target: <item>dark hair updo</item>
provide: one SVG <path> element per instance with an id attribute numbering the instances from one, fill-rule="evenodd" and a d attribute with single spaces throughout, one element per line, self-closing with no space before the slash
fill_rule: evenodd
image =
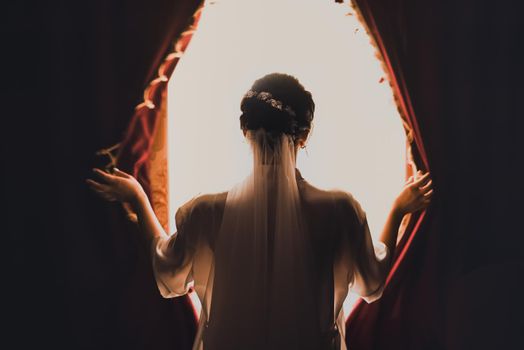
<path id="1" fill-rule="evenodd" d="M 251 89 L 244 97 L 241 102 L 241 108 L 240 125 L 242 130 L 257 130 L 262 128 L 271 133 L 276 134 L 287 134 L 292 136 L 294 141 L 306 131 L 310 130 L 314 114 L 315 105 L 312 96 L 296 78 L 288 74 L 276 73 L 271 73 L 255 81 Z"/>

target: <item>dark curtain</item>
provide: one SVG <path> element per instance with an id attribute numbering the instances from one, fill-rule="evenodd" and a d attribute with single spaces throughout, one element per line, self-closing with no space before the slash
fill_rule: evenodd
<path id="1" fill-rule="evenodd" d="M 120 141 L 147 85 L 166 53 L 161 52 L 175 12 L 190 18 L 197 5 L 182 1 L 126 1 L 19 1 L 6 4 L 2 26 L 2 151 L 2 239 L 8 238 L 1 247 L 5 270 L 2 286 L 3 348 L 108 349 L 190 348 L 195 331 L 193 314 L 183 302 L 161 299 L 136 243 L 137 234 L 118 205 L 102 205 L 99 199 L 89 193 L 83 181 L 92 165 L 105 165 L 108 160 L 93 156 L 93 151 Z M 521 218 L 523 192 L 520 169 L 524 129 L 521 103 L 523 92 L 523 38 L 522 5 L 516 1 L 357 0 L 363 15 L 373 15 L 386 50 L 398 56 L 392 69 L 403 74 L 405 95 L 409 96 L 438 194 L 402 259 L 407 271 L 392 277 L 382 299 L 373 305 L 360 305 L 349 322 L 348 339 L 351 349 L 516 349 L 521 347 L 523 300 L 520 294 L 524 272 L 522 248 L 524 241 Z"/>
<path id="2" fill-rule="evenodd" d="M 136 177 L 150 196 L 150 179 L 148 175 L 149 165 L 149 159 L 159 116 L 162 112 L 165 101 L 168 81 L 189 43 L 193 33 L 197 27 L 201 12 L 202 0 L 188 0 L 179 2 L 184 4 L 183 11 L 172 12 L 172 17 L 168 22 L 168 27 L 163 34 L 162 40 L 152 61 L 148 75 L 148 85 L 143 94 L 143 101 L 137 105 L 121 142 L 116 146 L 116 150 L 110 150 L 111 154 L 116 156 L 113 163 Z"/>
<path id="3" fill-rule="evenodd" d="M 518 166 L 522 144 L 518 136 L 522 131 L 521 107 L 517 103 L 522 92 L 523 31 L 520 16 L 522 7 L 518 2 L 505 1 L 494 3 L 471 1 L 452 2 L 401 0 L 377 1 L 355 0 L 385 59 L 387 68 L 397 81 L 401 99 L 413 108 L 407 108 L 407 120 L 419 126 L 414 128 L 415 160 L 421 168 L 429 167 L 432 173 L 436 193 L 434 202 L 417 229 L 404 256 L 397 256 L 397 266 L 390 276 L 383 297 L 373 304 L 359 303 L 347 323 L 347 341 L 351 350 L 368 349 L 473 349 L 514 348 L 521 342 L 518 331 L 523 322 L 518 319 L 523 310 L 523 299 L 513 294 L 523 286 L 520 277 L 524 273 L 521 249 L 523 240 L 519 220 L 519 198 L 522 194 L 522 183 L 505 190 L 505 180 Z M 402 251 L 405 238 L 399 244 Z"/>
<path id="4" fill-rule="evenodd" d="M 3 49 L 2 59 L 4 107 L 2 121 L 2 197 L 4 201 L 1 233 L 9 240 L 2 244 L 2 257 L 6 262 L 2 318 L 8 326 L 0 342 L 5 349 L 49 348 L 66 349 L 191 349 L 196 330 L 195 315 L 186 298 L 163 299 L 157 290 L 149 263 L 139 245 L 140 234 L 119 205 L 103 203 L 87 188 L 84 179 L 91 175 L 90 167 L 107 165 L 108 158 L 95 155 L 95 151 L 121 141 L 134 113 L 134 107 L 142 102 L 144 90 L 157 73 L 158 66 L 172 47 L 173 41 L 186 27 L 200 3 L 193 1 L 154 0 L 150 1 L 125 0 L 121 1 L 52 1 L 48 2 L 24 1 L 10 3 L 4 11 L 2 27 Z"/>

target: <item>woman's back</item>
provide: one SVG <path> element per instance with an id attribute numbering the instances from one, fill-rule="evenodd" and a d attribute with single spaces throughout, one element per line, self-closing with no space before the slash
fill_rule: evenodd
<path id="1" fill-rule="evenodd" d="M 306 305 L 302 305 L 304 311 L 296 314 L 296 322 L 300 321 L 309 330 L 293 339 L 300 342 L 291 348 L 304 349 L 340 349 L 343 339 L 337 329 L 343 332 L 342 304 L 347 294 L 352 272 L 352 248 L 360 241 L 359 237 L 368 234 L 364 213 L 358 204 L 348 193 L 341 191 L 327 191 L 316 188 L 303 179 L 297 169 L 296 177 L 302 215 L 305 220 L 304 235 L 308 248 L 308 286 L 299 290 L 287 290 L 286 292 L 295 298 L 309 300 Z M 262 338 L 264 332 L 271 332 L 271 323 L 264 315 L 271 312 L 278 315 L 280 310 L 271 310 L 271 305 L 265 304 L 260 300 L 249 300 L 243 293 L 251 278 L 246 278 L 243 266 L 250 257 L 238 252 L 225 255 L 229 261 L 224 264 L 224 257 L 215 256 L 215 244 L 219 238 L 228 192 L 198 196 L 179 209 L 176 219 L 178 230 L 194 237 L 184 241 L 190 246 L 196 247 L 192 263 L 195 286 L 203 303 L 205 317 L 207 318 L 201 334 L 205 350 L 223 347 L 225 343 L 231 349 L 241 348 L 266 349 L 265 345 L 258 346 L 250 342 Z M 375 289 L 375 298 L 379 296 L 379 281 L 367 280 L 366 290 Z M 223 293 L 212 289 L 222 290 L 221 283 L 235 283 L 234 289 L 239 292 L 232 292 L 231 288 L 226 287 Z M 213 271 L 204 269 L 214 259 Z M 369 252 L 373 253 L 373 247 L 364 247 Z M 273 217 L 269 215 L 267 221 L 273 221 Z M 213 281 L 209 280 L 210 271 L 213 276 Z M 288 318 L 287 322 L 292 323 L 294 318 Z M 279 269 L 283 266 L 274 266 L 270 268 Z M 273 250 L 270 243 L 267 250 Z M 268 222 L 270 228 L 275 224 Z M 186 290 L 181 285 L 179 289 Z M 214 322 L 217 317 L 220 321 Z"/>

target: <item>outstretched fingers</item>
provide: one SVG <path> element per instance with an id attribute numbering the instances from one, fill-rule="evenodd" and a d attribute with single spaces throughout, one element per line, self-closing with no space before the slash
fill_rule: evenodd
<path id="1" fill-rule="evenodd" d="M 432 190 L 431 188 L 430 190 L 423 194 L 423 196 L 426 198 L 424 199 L 430 200 L 434 192 L 433 188 Z"/>
<path id="2" fill-rule="evenodd" d="M 430 190 L 421 197 L 421 209 L 427 208 L 431 203 L 431 198 L 433 194 L 433 189 Z"/>
<path id="3" fill-rule="evenodd" d="M 117 176 L 125 178 L 129 178 L 132 177 L 131 175 L 115 167 L 114 169 L 113 167 L 114 174 Z"/>
<path id="4" fill-rule="evenodd" d="M 421 193 L 425 194 L 432 190 L 433 188 L 433 184 L 431 178 L 424 186 L 420 186 L 419 188 L 421 192 Z"/>
<path id="5" fill-rule="evenodd" d="M 99 169 L 97 168 L 93 168 L 93 172 L 95 173 L 97 177 L 108 183 L 112 182 L 113 181 L 115 176 Z"/>
<path id="6" fill-rule="evenodd" d="M 427 173 L 421 175 L 412 185 L 414 189 L 416 189 L 417 194 L 418 194 L 420 209 L 425 209 L 430 205 L 432 196 L 434 192 L 432 179 L 431 178 L 429 172 L 425 172 Z M 418 173 L 421 174 L 420 170 Z"/>
<path id="7" fill-rule="evenodd" d="M 116 199 L 113 195 L 110 190 L 110 186 L 102 184 L 90 179 L 86 179 L 86 182 L 95 193 L 101 197 L 109 201 L 115 201 Z"/>
<path id="8" fill-rule="evenodd" d="M 426 172 L 426 173 L 422 175 L 417 179 L 413 182 L 413 186 L 420 187 L 421 187 L 427 184 L 427 182 L 431 180 L 429 172 Z"/>
<path id="9" fill-rule="evenodd" d="M 91 188 L 96 192 L 98 192 L 107 193 L 109 190 L 109 186 L 97 182 L 91 179 L 87 179 L 86 181 L 90 187 Z"/>

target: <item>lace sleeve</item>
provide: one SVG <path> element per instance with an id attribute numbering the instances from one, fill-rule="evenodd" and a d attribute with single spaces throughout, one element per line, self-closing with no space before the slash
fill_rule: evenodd
<path id="1" fill-rule="evenodd" d="M 161 295 L 165 298 L 170 298 L 185 295 L 189 290 L 190 284 L 193 280 L 192 266 L 196 248 L 196 240 L 198 233 L 198 212 L 195 208 L 194 204 L 194 200 L 188 202 L 178 209 L 175 216 L 177 231 L 168 238 L 157 238 L 153 241 L 152 248 L 152 264 L 155 278 Z"/>

